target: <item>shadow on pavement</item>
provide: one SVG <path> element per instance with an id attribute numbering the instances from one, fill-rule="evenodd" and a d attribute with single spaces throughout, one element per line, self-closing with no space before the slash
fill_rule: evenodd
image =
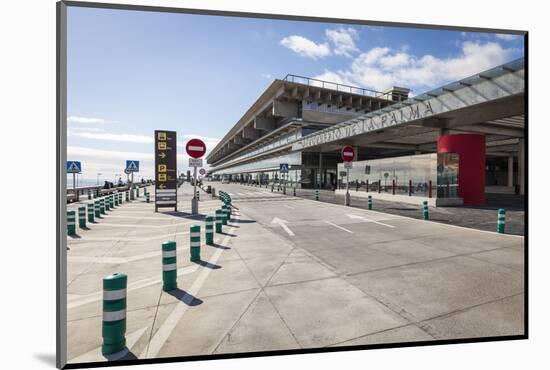
<path id="1" fill-rule="evenodd" d="M 167 292 L 166 293 L 176 298 L 189 306 L 195 306 L 199 305 L 203 303 L 203 301 L 178 288 L 175 289 Z"/>
<path id="2" fill-rule="evenodd" d="M 211 245 L 213 247 L 225 250 L 232 249 L 229 247 L 223 246 L 219 244 L 215 243 Z"/>
<path id="3" fill-rule="evenodd" d="M 221 231 L 223 232 L 219 233 L 220 234 L 233 237 L 237 237 L 237 235 L 235 234 L 233 234 Z"/>
<path id="4" fill-rule="evenodd" d="M 213 264 L 209 262 L 201 260 L 193 262 L 201 266 L 212 269 L 220 269 L 222 266 L 215 264 Z"/>
<path id="5" fill-rule="evenodd" d="M 240 223 L 254 223 L 257 221 L 253 220 L 247 220 L 243 219 L 239 219 L 235 222 Z"/>
<path id="6" fill-rule="evenodd" d="M 207 216 L 204 214 L 198 214 L 194 215 L 190 213 L 177 211 L 179 212 L 169 211 L 171 212 L 162 212 L 165 214 L 170 215 L 176 217 L 191 219 L 196 220 L 205 220 L 203 219 Z"/>

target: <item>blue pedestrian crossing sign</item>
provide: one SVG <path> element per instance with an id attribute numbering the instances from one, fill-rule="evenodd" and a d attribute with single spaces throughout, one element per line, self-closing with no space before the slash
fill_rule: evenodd
<path id="1" fill-rule="evenodd" d="M 139 172 L 139 161 L 133 160 L 127 160 L 126 163 L 126 167 L 125 172 Z"/>
<path id="2" fill-rule="evenodd" d="M 66 164 L 66 173 L 81 173 L 81 162 L 79 161 L 67 161 Z"/>
<path id="3" fill-rule="evenodd" d="M 280 166 L 280 172 L 283 173 L 288 173 L 289 169 L 289 164 L 287 163 L 281 163 Z"/>

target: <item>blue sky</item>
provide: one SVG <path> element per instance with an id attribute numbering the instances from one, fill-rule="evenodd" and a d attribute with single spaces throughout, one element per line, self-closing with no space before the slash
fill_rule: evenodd
<path id="1" fill-rule="evenodd" d="M 110 179 L 123 170 L 125 159 L 142 160 L 141 176 L 153 177 L 153 130 L 158 129 L 176 130 L 178 134 L 178 167 L 185 171 L 187 159 L 183 146 L 189 137 L 202 137 L 211 150 L 275 78 L 282 78 L 289 73 L 381 90 L 395 85 L 409 87 L 416 94 L 523 56 L 523 38 L 507 35 L 321 23 L 100 9 L 68 8 L 68 159 L 83 161 L 83 178 L 96 179 L 97 172 Z"/>

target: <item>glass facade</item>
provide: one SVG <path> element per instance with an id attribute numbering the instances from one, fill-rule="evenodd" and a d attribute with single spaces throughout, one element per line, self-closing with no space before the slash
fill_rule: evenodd
<path id="1" fill-rule="evenodd" d="M 452 198 L 458 196 L 458 153 L 433 153 L 427 154 L 352 162 L 352 167 L 349 171 L 349 184 L 350 190 L 386 193 L 390 194 L 429 197 Z M 345 189 L 347 172 L 343 163 L 338 163 L 338 189 Z"/>

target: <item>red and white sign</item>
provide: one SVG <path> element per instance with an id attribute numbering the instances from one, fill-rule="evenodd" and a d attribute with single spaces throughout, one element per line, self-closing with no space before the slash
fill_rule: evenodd
<path id="1" fill-rule="evenodd" d="M 349 162 L 353 161 L 355 157 L 355 153 L 353 147 L 349 146 L 344 146 L 341 151 L 341 156 L 343 161 L 345 162 Z"/>
<path id="2" fill-rule="evenodd" d="M 203 175 L 207 172 L 206 171 L 204 168 L 201 168 L 199 171 L 200 174 Z"/>
<path id="3" fill-rule="evenodd" d="M 186 151 L 189 156 L 196 159 L 201 157 L 205 154 L 206 150 L 206 146 L 204 142 L 202 140 L 198 139 L 192 139 L 187 142 L 186 147 Z"/>

